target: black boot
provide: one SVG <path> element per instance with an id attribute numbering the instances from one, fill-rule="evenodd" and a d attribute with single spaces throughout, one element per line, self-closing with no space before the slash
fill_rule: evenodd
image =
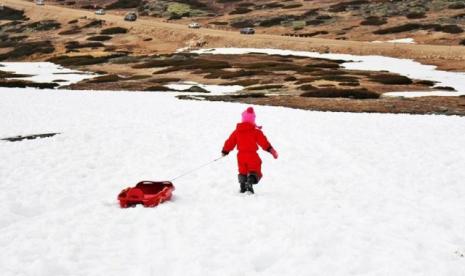
<path id="1" fill-rule="evenodd" d="M 239 174 L 238 176 L 238 180 L 240 184 L 240 193 L 245 193 L 247 191 L 246 186 L 247 180 L 247 176 L 245 175 Z"/>
<path id="2" fill-rule="evenodd" d="M 258 183 L 258 178 L 256 174 L 254 173 L 250 173 L 247 177 L 246 190 L 253 194 L 254 194 L 254 192 L 253 185 Z"/>

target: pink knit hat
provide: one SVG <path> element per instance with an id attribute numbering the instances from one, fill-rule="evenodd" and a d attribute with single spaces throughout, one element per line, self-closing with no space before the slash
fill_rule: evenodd
<path id="1" fill-rule="evenodd" d="M 255 124 L 255 121 L 256 115 L 255 115 L 253 107 L 248 107 L 242 114 L 242 120 L 243 124 L 245 122 L 253 124 Z"/>

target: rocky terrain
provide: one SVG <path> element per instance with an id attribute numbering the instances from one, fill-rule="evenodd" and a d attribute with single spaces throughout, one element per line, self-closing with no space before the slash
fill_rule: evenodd
<path id="1" fill-rule="evenodd" d="M 381 98 L 383 93 L 397 91 L 431 91 L 436 83 L 390 73 L 344 69 L 337 60 L 266 55 L 255 53 L 233 57 L 221 55 L 213 56 L 174 52 L 180 48 L 192 49 L 204 47 L 270 47 L 327 52 L 337 52 L 361 54 L 378 54 L 412 58 L 437 65 L 444 70 L 465 71 L 465 47 L 459 45 L 464 39 L 462 16 L 454 16 L 465 12 L 459 1 L 253 1 L 55 1 L 58 6 L 51 5 L 52 1 L 41 7 L 26 1 L 8 0 L 0 11 L 0 61 L 49 61 L 71 68 L 98 73 L 99 77 L 72 85 L 71 89 L 168 91 L 167 84 L 188 81 L 206 84 L 244 86 L 243 90 L 236 95 L 222 96 L 210 96 L 203 88 L 195 86 L 184 92 L 206 93 L 200 99 L 249 102 L 259 104 L 279 105 L 314 110 L 365 112 L 465 114 L 463 98 L 428 97 L 419 99 Z M 35 83 L 14 79 L 14 74 L 0 69 L 0 86 L 54 88 L 60 83 Z M 387 40 L 401 37 L 412 37 L 418 44 L 369 43 L 356 41 Z M 257 27 L 259 34 L 252 36 L 240 36 L 236 29 L 247 26 Z M 143 16 L 136 22 L 124 22 L 123 15 L 133 9 Z M 202 22 L 204 28 L 190 31 L 185 25 L 192 21 Z M 93 11 L 98 8 L 108 9 L 108 15 L 96 16 Z M 445 20 L 446 16 L 453 14 L 455 19 Z M 439 87 L 443 90 L 454 90 L 449 87 Z M 180 98 L 191 99 L 188 93 Z M 448 44 L 448 47 L 429 44 Z"/>
<path id="2" fill-rule="evenodd" d="M 334 0 L 310 1 L 284 1 L 262 0 L 255 1 L 229 0 L 212 1 L 204 0 L 171 1 L 137 0 L 133 1 L 123 0 L 110 0 L 90 1 L 86 0 L 68 1 L 54 1 L 67 6 L 85 9 L 105 8 L 109 10 L 135 10 L 142 16 L 147 16 L 176 21 L 186 22 L 193 20 L 201 22 L 205 27 L 228 30 L 235 30 L 245 27 L 256 27 L 260 33 L 265 33 L 304 37 L 319 37 L 343 40 L 355 40 L 366 41 L 387 40 L 401 36 L 414 38 L 418 43 L 446 45 L 455 45 L 464 44 L 465 12 L 465 2 L 460 0 L 379 0 L 375 1 L 359 0 L 346 1 Z"/>

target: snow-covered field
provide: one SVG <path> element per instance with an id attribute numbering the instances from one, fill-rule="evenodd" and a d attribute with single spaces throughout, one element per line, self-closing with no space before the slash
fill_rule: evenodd
<path id="1" fill-rule="evenodd" d="M 68 69 L 56 64 L 48 62 L 0 62 L 0 70 L 4 71 L 13 72 L 19 74 L 26 74 L 31 75 L 26 77 L 12 78 L 10 79 L 18 79 L 27 81 L 49 83 L 58 81 L 60 85 L 64 86 L 79 82 L 86 79 L 92 78 L 97 76 L 96 74 Z"/>
<path id="2" fill-rule="evenodd" d="M 175 200 L 151 209 L 120 209 L 115 199 L 120 190 L 141 180 L 166 180 L 218 157 L 224 140 L 233 129 L 245 106 L 240 104 L 180 101 L 169 95 L 154 93 L 95 93 L 43 90 L 0 89 L 0 137 L 61 131 L 56 137 L 12 143 L 0 141 L 0 275 L 327 275 L 465 275 L 465 147 L 465 124 L 461 117 L 330 113 L 302 111 L 275 107 L 256 107 L 258 122 L 280 154 L 280 159 L 274 160 L 266 153 L 262 153 L 265 176 L 253 196 L 239 195 L 234 154 L 176 182 Z"/>

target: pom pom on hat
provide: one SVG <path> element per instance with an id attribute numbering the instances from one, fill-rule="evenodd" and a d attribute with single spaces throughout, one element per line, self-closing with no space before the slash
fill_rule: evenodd
<path id="1" fill-rule="evenodd" d="M 256 116 L 253 107 L 248 107 L 242 114 L 242 122 L 246 122 L 250 123 L 255 124 L 255 120 Z"/>

